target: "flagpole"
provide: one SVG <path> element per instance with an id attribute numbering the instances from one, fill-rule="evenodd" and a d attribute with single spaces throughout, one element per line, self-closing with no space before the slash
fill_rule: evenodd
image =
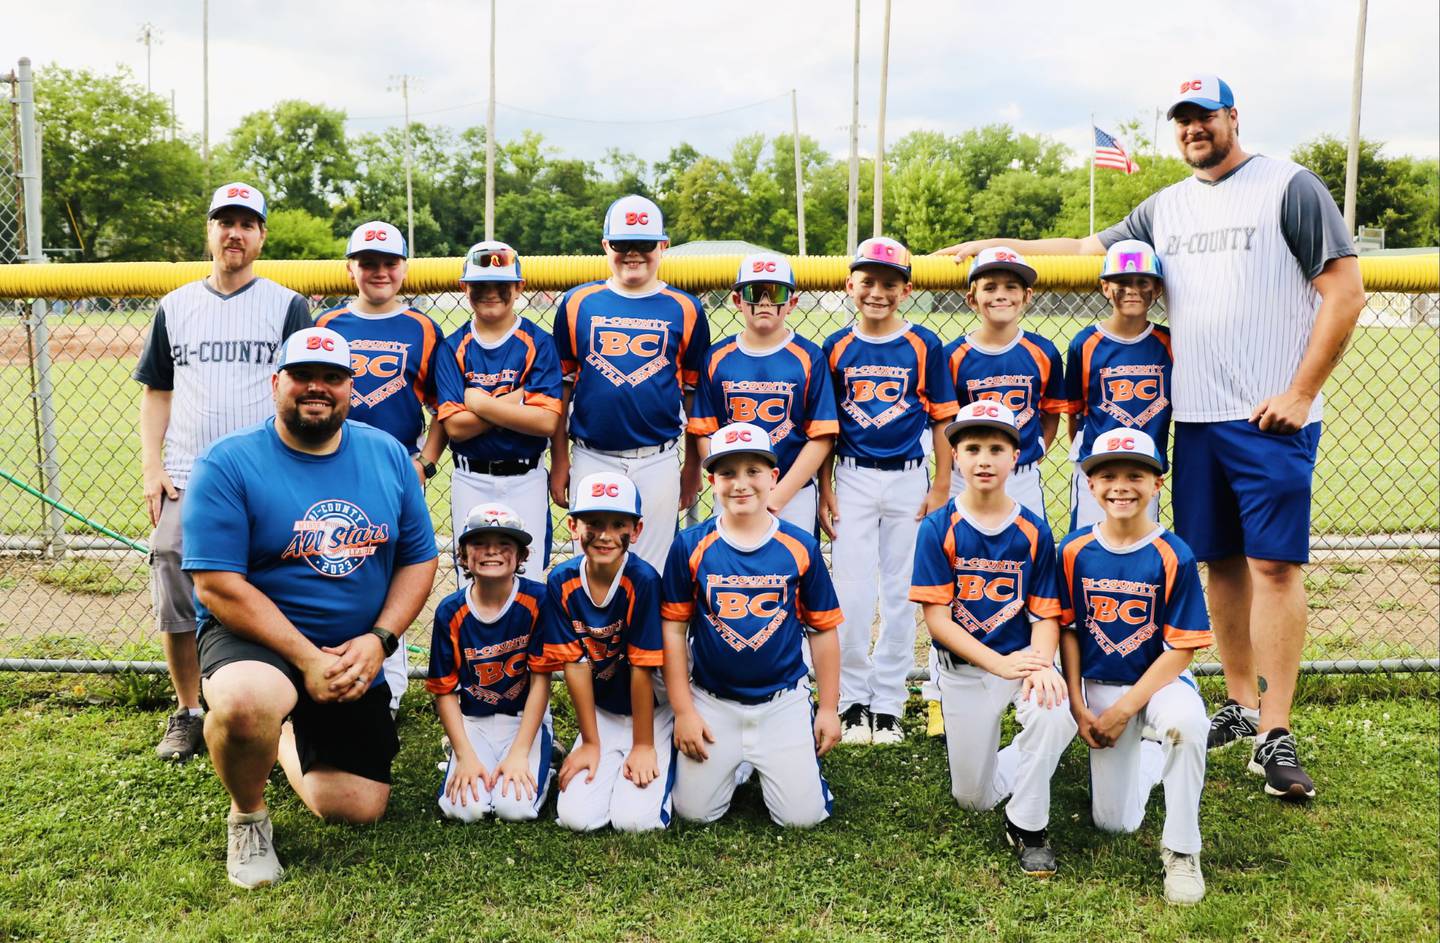
<path id="1" fill-rule="evenodd" d="M 1091 131 L 1090 136 L 1090 162 L 1089 185 L 1089 234 L 1093 234 L 1095 230 L 1095 132 L 1094 117 L 1093 112 L 1090 116 Z"/>

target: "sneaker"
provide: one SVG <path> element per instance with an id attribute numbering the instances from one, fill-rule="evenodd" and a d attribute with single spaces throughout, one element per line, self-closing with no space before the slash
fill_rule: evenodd
<path id="1" fill-rule="evenodd" d="M 1199 854 L 1181 854 L 1162 848 L 1161 855 L 1164 872 L 1164 889 L 1166 900 L 1171 903 L 1188 905 L 1197 903 L 1205 897 L 1205 885 L 1199 862 Z"/>
<path id="2" fill-rule="evenodd" d="M 277 883 L 283 876 L 284 871 L 273 844 L 272 824 L 267 810 L 252 813 L 230 813 L 228 820 L 227 874 L 231 883 L 246 889 L 253 889 Z"/>
<path id="3" fill-rule="evenodd" d="M 873 714 L 873 726 L 871 742 L 875 744 L 891 745 L 903 742 L 905 736 L 898 716 L 882 713 Z"/>
<path id="4" fill-rule="evenodd" d="M 192 715 L 187 709 L 182 707 L 169 716 L 165 733 L 155 748 L 155 752 L 160 758 L 177 762 L 186 762 L 204 749 L 203 728 L 203 715 Z"/>
<path id="5" fill-rule="evenodd" d="M 1049 843 L 1044 829 L 1033 832 L 1021 830 L 1010 821 L 1007 815 L 1004 826 L 1005 841 L 1015 850 L 1021 870 L 1026 874 L 1034 877 L 1045 878 L 1054 875 L 1058 867 L 1055 854 Z"/>
<path id="6" fill-rule="evenodd" d="M 944 738 L 945 734 L 945 728 L 942 708 L 940 701 L 927 701 L 927 723 L 926 730 L 927 736 Z"/>
<path id="7" fill-rule="evenodd" d="M 1295 739 L 1292 733 L 1282 726 L 1269 731 L 1263 739 L 1257 738 L 1257 744 L 1248 768 L 1251 772 L 1265 777 L 1265 793 L 1295 802 L 1311 799 L 1315 796 L 1314 783 L 1299 764 Z"/>
<path id="8" fill-rule="evenodd" d="M 1210 750 L 1222 749 L 1247 738 L 1254 738 L 1258 732 L 1258 710 L 1246 708 L 1231 698 L 1211 716 L 1206 748 Z"/>
<path id="9" fill-rule="evenodd" d="M 871 744 L 873 736 L 871 715 L 867 706 L 859 704 L 854 704 L 841 715 L 842 734 L 840 742 L 850 744 Z"/>

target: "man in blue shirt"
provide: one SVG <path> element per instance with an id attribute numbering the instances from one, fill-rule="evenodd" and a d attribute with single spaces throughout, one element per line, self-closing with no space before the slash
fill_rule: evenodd
<path id="1" fill-rule="evenodd" d="M 195 580 L 201 675 L 208 705 L 205 733 L 218 775 L 232 798 L 227 866 L 230 881 L 246 889 L 272 884 L 284 874 L 273 843 L 263 789 L 277 756 L 293 788 L 312 813 L 330 820 L 367 823 L 381 818 L 390 794 L 390 766 L 398 746 L 382 664 L 425 603 L 436 569 L 435 538 L 419 481 L 405 448 L 386 432 L 346 420 L 353 381 L 350 353 L 344 337 L 327 328 L 310 328 L 293 334 L 283 346 L 272 382 L 276 416 L 220 439 L 197 459 L 183 511 L 184 568 Z"/>

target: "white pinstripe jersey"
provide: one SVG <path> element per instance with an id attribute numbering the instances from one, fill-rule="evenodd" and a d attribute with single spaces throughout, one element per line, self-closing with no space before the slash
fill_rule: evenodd
<path id="1" fill-rule="evenodd" d="M 1217 182 L 1187 179 L 1155 193 L 1120 224 L 1099 235 L 1106 246 L 1121 238 L 1140 238 L 1152 243 L 1163 258 L 1168 315 L 1174 350 L 1173 398 L 1175 422 L 1212 422 L 1249 419 L 1259 402 L 1286 391 L 1295 375 L 1312 332 L 1321 298 L 1310 281 L 1329 259 L 1354 254 L 1337 207 L 1317 177 L 1296 163 L 1255 155 Z M 1322 397 L 1316 397 L 1306 422 L 1321 419 Z"/>
<path id="2" fill-rule="evenodd" d="M 178 489 L 185 488 L 196 457 L 214 441 L 231 432 L 268 418 L 274 412 L 270 384 L 279 345 L 293 332 L 312 325 L 308 305 L 296 292 L 259 277 L 231 295 L 220 295 L 203 280 L 182 286 L 162 297 L 134 378 L 152 389 L 173 391 L 164 445 L 164 468 Z"/>

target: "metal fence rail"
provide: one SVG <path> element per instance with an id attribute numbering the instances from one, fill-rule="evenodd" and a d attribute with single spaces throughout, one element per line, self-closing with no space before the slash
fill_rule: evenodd
<path id="1" fill-rule="evenodd" d="M 0 542 L 0 670 L 160 671 L 143 551 L 149 529 L 141 497 L 138 426 L 139 385 L 130 378 L 160 294 L 209 271 L 204 263 L 0 266 Z M 1436 670 L 1440 531 L 1440 328 L 1440 262 L 1430 256 L 1362 260 L 1370 299 L 1350 349 L 1327 388 L 1326 421 L 1316 478 L 1312 542 L 1315 560 L 1305 570 L 1312 614 L 1306 666 L 1316 671 L 1379 672 Z M 1108 310 L 1094 286 L 1098 259 L 1041 259 L 1041 288 L 1023 326 L 1052 339 L 1062 351 L 1072 334 Z M 959 288 L 966 272 L 946 259 L 920 259 L 905 315 L 950 340 L 975 326 Z M 790 323 L 797 331 L 818 341 L 851 320 L 843 286 L 844 259 L 796 259 L 803 294 Z M 727 289 L 738 258 L 678 258 L 666 262 L 661 276 L 702 296 L 716 341 L 740 329 Z M 526 259 L 527 286 L 522 314 L 549 329 L 561 289 L 605 273 L 602 258 Z M 449 333 L 468 321 L 464 298 L 454 292 L 459 260 L 425 259 L 413 261 L 407 291 L 416 306 L 431 313 Z M 263 263 L 260 272 L 301 290 L 317 313 L 345 297 L 345 278 L 340 263 Z M 1050 520 L 1058 532 L 1067 520 L 1069 474 L 1063 448 L 1055 447 L 1042 466 Z M 439 539 L 449 544 L 449 458 L 428 494 Z M 423 648 L 429 641 L 429 609 L 408 641 Z M 443 565 L 430 608 L 454 583 Z M 39 352 L 33 343 L 37 318 L 48 330 L 48 346 Z M 5 185 L 0 182 L 0 243 L 4 239 Z M 1205 654 L 1198 669 L 1214 672 L 1213 652 Z M 51 462 L 55 487 L 46 489 L 46 465 Z"/>

